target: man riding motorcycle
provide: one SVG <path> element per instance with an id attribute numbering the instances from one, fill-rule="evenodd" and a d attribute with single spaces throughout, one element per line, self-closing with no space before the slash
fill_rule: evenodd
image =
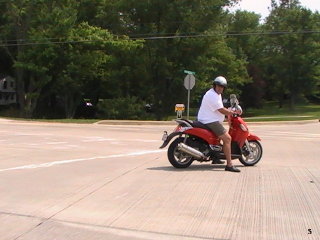
<path id="1" fill-rule="evenodd" d="M 221 95 L 227 86 L 227 82 L 226 78 L 222 76 L 217 76 L 213 81 L 213 87 L 206 92 L 202 100 L 200 108 L 197 117 L 200 122 L 204 124 L 217 136 L 223 141 L 223 151 L 226 157 L 227 164 L 224 170 L 234 172 L 240 172 L 240 170 L 234 166 L 233 166 L 231 158 L 231 137 L 228 132 L 221 123 L 224 121 L 225 115 L 227 116 L 237 113 L 228 109 L 223 106 L 222 97 Z M 219 159 L 218 162 L 212 162 L 215 163 L 222 163 Z"/>

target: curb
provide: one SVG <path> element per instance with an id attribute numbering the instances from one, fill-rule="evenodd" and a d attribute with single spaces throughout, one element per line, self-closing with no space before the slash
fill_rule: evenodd
<path id="1" fill-rule="evenodd" d="M 279 125 L 286 125 L 290 124 L 295 125 L 300 125 L 305 124 L 316 123 L 320 122 L 320 119 L 313 119 L 311 120 L 306 120 L 290 121 L 271 121 L 255 122 L 246 122 L 247 124 L 252 125 L 270 125 L 274 124 Z"/>
<path id="2" fill-rule="evenodd" d="M 95 123 L 94 124 L 114 125 L 163 125 L 177 125 L 177 124 L 174 120 L 168 121 L 147 121 L 127 120 L 102 120 Z M 274 124 L 281 125 L 286 125 L 290 124 L 294 125 L 295 124 L 308 124 L 313 123 L 320 122 L 320 119 L 314 119 L 312 120 L 290 121 L 274 121 L 254 122 L 245 122 L 249 125 L 270 125 Z"/>
<path id="3" fill-rule="evenodd" d="M 174 126 L 178 124 L 174 120 L 173 118 L 171 121 L 149 121 L 127 120 L 101 120 L 97 122 L 92 123 L 88 123 L 88 124 L 92 124 L 97 125 L 95 124 L 104 125 L 136 125 L 140 126 L 147 125 L 152 125 L 165 126 L 163 125 Z M 287 121 L 274 121 L 252 122 L 245 122 L 249 125 L 286 125 L 290 124 L 294 125 L 307 124 L 316 123 L 320 123 L 320 119 L 313 119 L 311 120 Z M 85 123 L 66 123 L 56 122 L 34 121 L 30 121 L 14 120 L 3 118 L 0 117 L 0 123 L 3 122 L 10 122 L 31 123 L 45 123 L 49 124 L 49 123 L 70 124 L 87 124 Z M 223 123 L 227 124 L 227 121 Z"/>
<path id="4" fill-rule="evenodd" d="M 94 124 L 114 125 L 176 125 L 176 123 L 174 120 L 170 121 L 147 121 L 129 120 L 102 120 L 95 123 Z"/>

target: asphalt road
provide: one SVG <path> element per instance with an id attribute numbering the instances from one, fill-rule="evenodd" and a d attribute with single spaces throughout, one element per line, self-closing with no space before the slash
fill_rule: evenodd
<path id="1" fill-rule="evenodd" d="M 163 130 L 171 131 L 174 125 L 148 125 L 138 126 L 37 123 L 12 121 L 0 119 L 0 240 L 62 240 L 187 239 L 316 239 L 320 239 L 320 123 L 315 121 L 307 124 L 249 124 L 250 130 L 262 138 L 264 154 L 260 163 L 253 167 L 242 167 L 239 161 L 234 162 L 241 169 L 241 173 L 225 172 L 223 166 L 204 164 L 194 164 L 186 170 L 175 170 L 168 162 L 165 150 L 159 150 Z"/>

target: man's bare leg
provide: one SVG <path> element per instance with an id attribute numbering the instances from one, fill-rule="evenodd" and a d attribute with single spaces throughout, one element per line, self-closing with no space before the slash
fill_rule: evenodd
<path id="1" fill-rule="evenodd" d="M 218 137 L 221 139 L 222 139 L 223 143 L 223 151 L 226 157 L 227 162 L 227 166 L 231 167 L 232 166 L 231 153 L 231 137 L 227 132 L 222 135 Z"/>
<path id="2" fill-rule="evenodd" d="M 223 140 L 223 150 L 227 161 L 227 165 L 225 169 L 227 171 L 236 172 L 240 172 L 240 170 L 233 166 L 231 158 L 231 137 L 227 132 L 222 135 L 218 137 Z"/>

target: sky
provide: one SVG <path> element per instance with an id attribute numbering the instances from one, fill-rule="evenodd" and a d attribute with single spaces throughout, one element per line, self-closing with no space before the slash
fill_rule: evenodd
<path id="1" fill-rule="evenodd" d="M 233 9 L 238 9 L 256 12 L 262 16 L 262 20 L 263 19 L 270 14 L 268 9 L 271 5 L 271 0 L 241 0 L 240 4 L 239 4 Z M 319 11 L 320 13 L 320 0 L 300 0 L 301 5 L 304 7 L 309 9 L 313 11 Z"/>

